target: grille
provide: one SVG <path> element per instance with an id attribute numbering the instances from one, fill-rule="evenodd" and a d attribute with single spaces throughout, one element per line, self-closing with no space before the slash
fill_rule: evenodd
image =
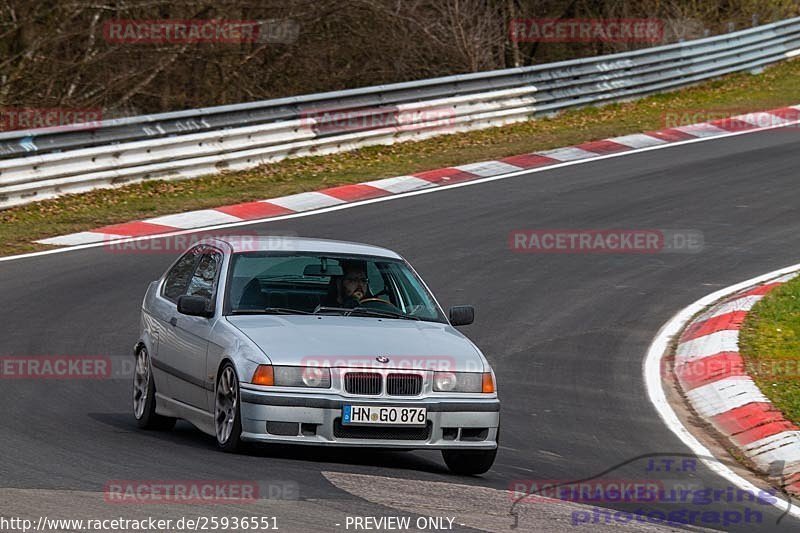
<path id="1" fill-rule="evenodd" d="M 387 378 L 387 394 L 395 396 L 411 396 L 420 395 L 422 388 L 422 376 L 415 374 L 389 374 Z"/>
<path id="2" fill-rule="evenodd" d="M 381 375 L 377 373 L 362 373 L 349 373 L 345 374 L 345 389 L 349 394 L 364 395 L 377 395 L 381 393 L 382 387 L 382 382 Z"/>
<path id="3" fill-rule="evenodd" d="M 429 421 L 425 427 L 397 427 L 343 426 L 341 423 L 341 418 L 336 418 L 334 422 L 333 433 L 336 438 L 398 440 L 429 440 L 431 432 L 431 424 Z"/>

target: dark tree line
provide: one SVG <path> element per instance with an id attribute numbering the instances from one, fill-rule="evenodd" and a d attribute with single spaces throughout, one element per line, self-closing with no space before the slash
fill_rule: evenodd
<path id="1" fill-rule="evenodd" d="M 0 0 L 0 108 L 38 107 L 101 108 L 107 117 L 223 104 L 532 64 L 618 51 L 647 44 L 597 42 L 569 43 L 516 42 L 508 37 L 509 20 L 521 18 L 631 18 L 656 17 L 664 22 L 664 42 L 714 34 L 798 15 L 798 0 L 280 0 L 114 0 Z M 191 43 L 183 42 L 131 43 L 110 41 L 103 30 L 110 20 L 192 19 L 260 20 L 296 32 L 288 36 L 230 43 Z"/>

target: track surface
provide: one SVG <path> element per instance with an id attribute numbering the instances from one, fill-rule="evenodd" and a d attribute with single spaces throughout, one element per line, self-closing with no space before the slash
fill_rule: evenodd
<path id="1" fill-rule="evenodd" d="M 306 217 L 239 228 L 238 232 L 293 232 L 299 235 L 368 242 L 397 250 L 415 266 L 445 307 L 465 303 L 477 305 L 477 321 L 463 330 L 481 347 L 497 371 L 502 401 L 503 444 L 494 470 L 479 479 L 449 476 L 437 453 L 373 453 L 278 449 L 237 457 L 216 452 L 213 441 L 185 424 L 168 434 L 137 432 L 130 414 L 129 383 L 115 380 L 58 382 L 2 381 L 0 397 L 5 412 L 0 421 L 0 487 L 100 491 L 110 479 L 280 479 L 297 481 L 303 500 L 330 500 L 354 514 L 399 514 L 338 489 L 322 472 L 352 473 L 507 489 L 512 479 L 574 480 L 591 477 L 613 468 L 604 478 L 681 480 L 710 488 L 725 488 L 730 484 L 699 466 L 697 472 L 646 472 L 646 458 L 614 468 L 644 454 L 680 454 L 689 452 L 663 424 L 647 399 L 642 376 L 642 359 L 655 333 L 676 311 L 711 291 L 800 260 L 800 190 L 797 186 L 800 135 L 796 127 L 663 149 Z M 145 288 L 175 257 L 171 255 L 120 255 L 96 248 L 0 263 L 1 322 L 0 355 L 99 354 L 126 357 L 137 335 L 139 307 Z M 548 228 L 694 229 L 704 232 L 705 248 L 700 254 L 610 255 L 516 254 L 507 249 L 510 230 Z M 776 526 L 779 511 L 765 506 L 762 530 L 798 528 L 789 516 Z M 510 519 L 494 525 L 497 530 L 508 530 Z M 481 504 L 464 500 L 464 509 Z M 651 508 L 671 508 L 660 502 Z"/>

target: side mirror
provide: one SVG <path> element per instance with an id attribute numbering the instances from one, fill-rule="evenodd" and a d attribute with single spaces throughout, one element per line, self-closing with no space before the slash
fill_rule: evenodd
<path id="1" fill-rule="evenodd" d="M 466 305 L 464 306 L 454 306 L 449 309 L 449 318 L 451 325 L 456 326 L 468 325 L 473 323 L 475 311 L 473 306 Z"/>
<path id="2" fill-rule="evenodd" d="M 205 317 L 207 318 L 213 316 L 213 313 L 208 310 L 210 303 L 210 299 L 200 296 L 195 296 L 183 295 L 178 298 L 177 305 L 178 312 L 185 315 Z"/>

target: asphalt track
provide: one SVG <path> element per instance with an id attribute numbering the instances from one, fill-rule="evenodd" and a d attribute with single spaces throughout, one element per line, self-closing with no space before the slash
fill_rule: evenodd
<path id="1" fill-rule="evenodd" d="M 730 484 L 699 465 L 696 471 L 646 471 L 647 460 L 653 453 L 677 457 L 690 452 L 663 423 L 647 398 L 642 375 L 643 356 L 658 329 L 676 312 L 709 292 L 800 261 L 800 190 L 797 186 L 800 133 L 793 127 L 640 153 L 305 217 L 238 228 L 236 232 L 291 232 L 298 235 L 368 242 L 397 250 L 415 266 L 444 306 L 468 303 L 477 306 L 476 323 L 463 329 L 485 353 L 497 372 L 502 402 L 502 446 L 495 466 L 485 477 L 463 478 L 449 475 L 437 453 L 373 453 L 303 449 L 261 449 L 239 457 L 217 452 L 213 441 L 184 423 L 171 433 L 139 432 L 130 414 L 130 385 L 122 380 L 64 381 L 3 380 L 0 384 L 0 472 L 1 516 L 34 511 L 49 500 L 67 517 L 79 518 L 89 509 L 101 509 L 92 498 L 112 479 L 270 479 L 297 482 L 304 511 L 291 512 L 292 501 L 273 505 L 283 530 L 344 529 L 333 525 L 335 513 L 382 516 L 431 510 L 404 504 L 425 488 L 432 502 L 446 499 L 456 517 L 480 510 L 485 487 L 504 491 L 515 479 L 572 480 L 595 477 L 634 480 L 657 478 L 698 487 L 724 489 Z M 36 356 L 54 354 L 127 356 L 137 336 L 139 307 L 145 288 L 175 257 L 169 254 L 114 254 L 101 247 L 1 262 L 0 356 Z M 508 235 L 513 229 L 689 229 L 703 232 L 705 245 L 701 253 L 618 254 L 519 254 L 508 250 Z M 758 506 L 764 522 L 741 526 L 747 530 L 797 530 L 798 522 L 772 507 Z M 496 515 L 487 523 L 460 521 L 484 529 L 508 531 L 513 517 Z M 743 510 L 742 503 L 714 503 L 683 508 Z M 676 509 L 682 504 L 655 502 L 633 508 Z M 595 530 L 561 521 L 553 530 Z M 510 510 L 511 499 L 495 504 Z M 601 507 L 631 508 L 603 502 Z"/>

